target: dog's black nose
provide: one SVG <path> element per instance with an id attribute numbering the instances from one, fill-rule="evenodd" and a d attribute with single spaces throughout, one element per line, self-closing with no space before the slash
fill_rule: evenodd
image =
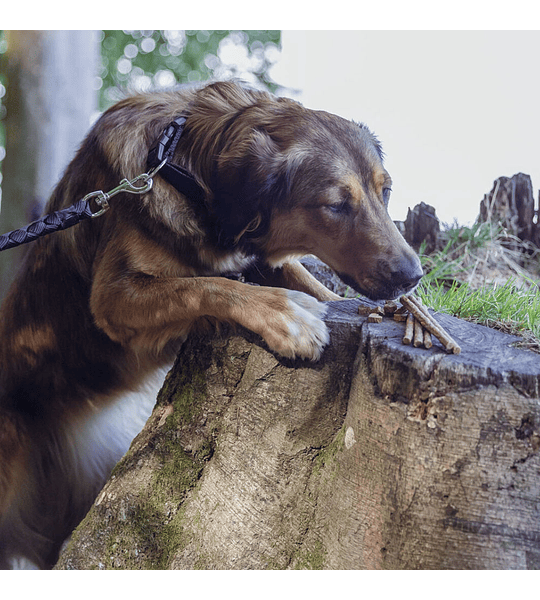
<path id="1" fill-rule="evenodd" d="M 412 257 L 408 257 L 402 261 L 399 269 L 391 273 L 391 278 L 393 285 L 397 288 L 401 288 L 404 292 L 408 292 L 416 286 L 424 275 L 419 258 L 415 255 Z"/>
<path id="2" fill-rule="evenodd" d="M 404 278 L 402 285 L 405 291 L 409 291 L 415 287 L 420 281 L 424 274 L 422 270 L 421 270 L 413 275 L 408 276 Z"/>

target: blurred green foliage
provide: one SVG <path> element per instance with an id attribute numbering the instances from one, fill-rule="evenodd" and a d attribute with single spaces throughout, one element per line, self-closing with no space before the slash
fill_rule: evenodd
<path id="1" fill-rule="evenodd" d="M 237 77 L 253 84 L 259 84 L 275 92 L 277 85 L 270 77 L 269 69 L 279 56 L 281 35 L 279 30 L 106 30 L 102 32 L 101 47 L 102 64 L 96 85 L 100 90 L 100 109 L 106 108 L 129 92 L 141 92 L 152 88 L 167 87 L 180 83 L 193 83 L 211 78 L 222 79 Z"/>

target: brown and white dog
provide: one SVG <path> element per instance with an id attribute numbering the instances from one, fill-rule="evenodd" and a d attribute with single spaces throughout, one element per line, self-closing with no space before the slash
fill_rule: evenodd
<path id="1" fill-rule="evenodd" d="M 104 113 L 93 127 L 53 193 L 46 212 L 64 208 L 94 190 L 114 188 L 123 177 L 132 178 L 145 171 L 148 151 L 165 127 L 181 113 L 188 117 L 174 160 L 192 173 L 206 194 L 201 202 L 182 195 L 157 175 L 151 192 L 141 196 L 119 194 L 105 215 L 34 242 L 1 310 L 0 328 L 0 565 L 7 568 L 22 558 L 44 569 L 55 564 L 62 542 L 82 518 L 113 468 L 148 417 L 162 380 L 186 334 L 204 320 L 235 322 L 259 334 L 270 349 L 284 356 L 318 360 L 328 339 L 322 301 L 338 299 L 295 261 L 300 255 L 315 254 L 360 292 L 372 298 L 392 298 L 415 287 L 422 275 L 419 259 L 398 232 L 386 210 L 392 181 L 383 166 L 381 147 L 367 127 L 228 81 L 193 90 L 152 93 L 123 100 Z M 243 272 L 247 279 L 263 285 L 255 286 L 222 276 L 233 271 Z"/>

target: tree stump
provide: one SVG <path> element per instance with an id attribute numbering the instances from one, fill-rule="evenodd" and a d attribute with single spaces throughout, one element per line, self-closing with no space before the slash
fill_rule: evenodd
<path id="1" fill-rule="evenodd" d="M 512 177 L 501 177 L 494 181 L 492 190 L 481 200 L 479 220 L 483 222 L 490 222 L 501 225 L 512 235 L 524 241 L 528 241 L 540 246 L 540 226 L 534 222 L 535 211 L 534 204 L 535 204 L 532 183 L 530 176 L 519 172 Z"/>
<path id="2" fill-rule="evenodd" d="M 432 253 L 437 247 L 437 243 L 440 230 L 440 225 L 436 213 L 435 208 L 422 202 L 414 207 L 411 211 L 409 207 L 406 219 L 404 223 L 404 236 L 407 241 L 417 252 L 424 241 L 426 241 L 425 254 Z"/>
<path id="3" fill-rule="evenodd" d="M 388 319 L 373 325 L 357 313 L 359 300 L 331 302 L 327 319 L 332 340 L 319 363 L 285 360 L 269 352 L 253 333 L 224 330 L 216 336 L 191 335 L 167 378 L 151 418 L 115 470 L 60 558 L 57 569 L 535 569 L 540 567 L 540 362 L 537 355 L 511 347 L 516 338 L 441 314 L 435 316 L 463 348 L 460 355 L 448 355 L 436 341 L 430 350 L 402 345 L 403 324 Z"/>

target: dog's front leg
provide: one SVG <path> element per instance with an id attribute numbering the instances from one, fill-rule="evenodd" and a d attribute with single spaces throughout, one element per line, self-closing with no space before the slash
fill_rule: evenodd
<path id="1" fill-rule="evenodd" d="M 246 273 L 247 280 L 264 285 L 282 287 L 307 293 L 321 301 L 328 301 L 343 300 L 343 298 L 330 290 L 320 282 L 297 260 L 284 263 L 281 267 L 273 268 L 268 265 L 257 264 Z"/>
<path id="2" fill-rule="evenodd" d="M 210 317 L 220 321 L 230 321 L 235 322 L 260 335 L 271 349 L 286 357 L 300 357 L 317 361 L 330 338 L 322 318 L 327 308 L 314 298 L 301 292 L 269 287 L 258 287 L 218 277 L 187 277 L 175 278 L 159 277 L 138 273 L 113 277 L 110 268 L 97 270 L 91 296 L 91 309 L 97 325 L 112 339 L 137 351 L 160 351 L 168 342 L 185 336 L 198 318 Z"/>

